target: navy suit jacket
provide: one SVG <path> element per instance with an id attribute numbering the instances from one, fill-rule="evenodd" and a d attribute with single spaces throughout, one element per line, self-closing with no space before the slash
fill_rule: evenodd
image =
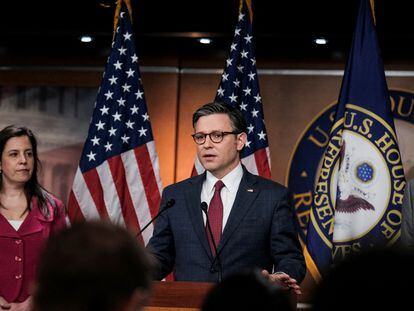
<path id="1" fill-rule="evenodd" d="M 245 170 L 232 208 L 220 241 L 217 247 L 222 269 L 223 277 L 246 269 L 257 268 L 278 271 L 285 272 L 300 282 L 304 277 L 306 269 L 301 247 L 298 241 L 294 221 L 294 212 L 291 206 L 287 188 L 270 180 L 251 174 Z M 156 278 L 161 280 L 173 270 L 177 281 L 189 281 L 216 282 L 218 278 L 218 261 L 213 258 L 208 242 L 203 220 L 200 199 L 205 173 L 172 185 L 164 189 L 161 206 L 171 199 L 175 199 L 175 205 L 163 213 L 156 222 L 153 235 L 148 244 L 148 248 L 154 255 L 158 262 Z"/>

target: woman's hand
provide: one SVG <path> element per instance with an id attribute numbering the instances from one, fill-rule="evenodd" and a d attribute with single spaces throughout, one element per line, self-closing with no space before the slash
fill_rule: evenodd
<path id="1" fill-rule="evenodd" d="M 0 310 L 10 310 L 11 306 L 11 304 L 7 302 L 4 298 L 0 296 Z"/>
<path id="2" fill-rule="evenodd" d="M 5 310 L 14 311 L 30 311 L 31 309 L 31 296 L 24 301 L 20 303 L 11 303 L 9 309 L 5 309 Z"/>

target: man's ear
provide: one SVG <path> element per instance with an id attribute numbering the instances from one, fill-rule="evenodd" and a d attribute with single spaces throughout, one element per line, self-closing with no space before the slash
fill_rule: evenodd
<path id="1" fill-rule="evenodd" d="M 122 311 L 133 311 L 142 310 L 145 303 L 149 297 L 150 292 L 149 291 L 145 291 L 142 289 L 135 289 L 134 291 L 126 302 Z"/>
<path id="2" fill-rule="evenodd" d="M 237 150 L 240 151 L 242 150 L 245 145 L 245 144 L 247 140 L 247 134 L 245 132 L 241 132 L 243 133 L 238 134 L 236 140 L 237 138 Z"/>

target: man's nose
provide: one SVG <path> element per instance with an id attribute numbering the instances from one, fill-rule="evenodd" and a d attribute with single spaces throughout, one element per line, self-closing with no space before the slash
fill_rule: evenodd
<path id="1" fill-rule="evenodd" d="M 205 141 L 203 145 L 206 148 L 212 147 L 214 143 L 212 141 L 210 137 L 210 135 L 206 135 Z"/>

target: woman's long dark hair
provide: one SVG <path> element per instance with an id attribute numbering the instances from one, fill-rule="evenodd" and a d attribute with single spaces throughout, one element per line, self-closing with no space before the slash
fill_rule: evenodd
<path id="1" fill-rule="evenodd" d="M 54 212 L 58 212 L 57 207 L 52 196 L 39 184 L 37 176 L 38 175 L 38 171 L 41 167 L 40 161 L 38 157 L 37 145 L 37 141 L 32 131 L 25 127 L 18 127 L 14 125 L 11 125 L 4 128 L 0 131 L 0 158 L 3 153 L 6 144 L 9 139 L 14 137 L 18 137 L 27 136 L 32 146 L 32 149 L 34 161 L 34 165 L 32 175 L 30 179 L 26 183 L 24 188 L 28 204 L 28 208 L 30 209 L 30 203 L 33 197 L 37 197 L 39 207 L 41 212 L 44 216 L 49 217 L 49 210 L 47 206 L 48 200 L 54 208 Z M 2 188 L 3 182 L 2 178 L 2 174 L 0 174 L 0 191 Z"/>

